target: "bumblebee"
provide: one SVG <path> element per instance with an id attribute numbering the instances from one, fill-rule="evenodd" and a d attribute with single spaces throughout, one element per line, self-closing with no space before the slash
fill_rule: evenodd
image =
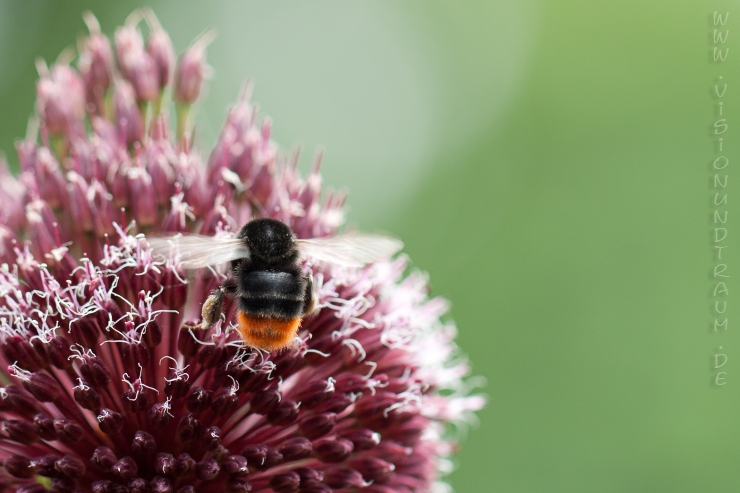
<path id="1" fill-rule="evenodd" d="M 199 235 L 180 235 L 169 238 L 157 238 L 148 240 L 155 254 L 167 254 L 173 250 L 179 254 L 183 267 L 191 269 L 230 263 L 231 276 L 211 294 L 203 305 L 199 328 L 208 329 L 221 318 L 224 296 L 235 299 L 238 332 L 246 345 L 269 351 L 275 351 L 289 346 L 295 338 L 303 318 L 311 314 L 316 306 L 312 275 L 301 266 L 306 260 L 312 263 L 325 263 L 358 268 L 368 263 L 392 256 L 404 246 L 399 240 L 382 235 L 351 233 L 330 237 L 310 239 L 298 239 L 287 225 L 275 219 L 262 218 L 253 220 L 244 225 L 235 237 L 211 237 Z"/>

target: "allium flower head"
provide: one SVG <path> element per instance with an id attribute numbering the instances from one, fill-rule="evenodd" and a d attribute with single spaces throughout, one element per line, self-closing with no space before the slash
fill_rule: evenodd
<path id="1" fill-rule="evenodd" d="M 318 313 L 304 321 L 294 346 L 272 354 L 243 345 L 234 326 L 234 305 L 226 299 L 223 318 L 208 330 L 190 330 L 200 319 L 200 306 L 228 274 L 228 266 L 186 273 L 176 250 L 167 259 L 153 255 L 146 238 L 177 233 L 230 236 L 253 217 L 272 217 L 289 225 L 298 238 L 334 235 L 342 225 L 344 195 L 322 191 L 318 157 L 305 180 L 297 171 L 297 156 L 284 156 L 270 138 L 270 123 L 257 117 L 246 87 L 230 112 L 207 163 L 203 163 L 186 128 L 172 137 L 166 109 L 171 92 L 186 109 L 200 95 L 206 44 L 200 39 L 184 54 L 172 79 L 173 57 L 168 37 L 150 13 L 135 14 L 115 33 L 115 57 L 92 15 L 86 17 L 91 36 L 81 44 L 78 69 L 61 62 L 42 72 L 38 87 L 37 122 L 17 148 L 21 171 L 17 180 L 0 168 L 0 379 L 0 454 L 2 491 L 123 493 L 208 492 L 426 492 L 445 487 L 439 480 L 455 447 L 448 424 L 464 424 L 483 403 L 479 396 L 467 396 L 467 364 L 456 351 L 454 326 L 439 320 L 448 308 L 444 299 L 428 299 L 426 275 L 416 272 L 405 275 L 409 261 L 403 256 L 354 269 L 305 264 L 312 271 L 318 295 Z M 140 28 L 146 20 L 151 34 L 147 40 Z"/>

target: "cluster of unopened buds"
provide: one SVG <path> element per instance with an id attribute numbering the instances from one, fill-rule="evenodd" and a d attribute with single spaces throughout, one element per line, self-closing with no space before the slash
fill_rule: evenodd
<path id="1" fill-rule="evenodd" d="M 439 320 L 448 308 L 445 300 L 428 298 L 426 275 L 411 271 L 405 255 L 351 270 L 310 265 L 317 295 L 318 313 L 304 320 L 296 345 L 271 353 L 245 346 L 234 329 L 234 303 L 225 301 L 224 317 L 207 330 L 182 329 L 197 325 L 202 304 L 228 273 L 226 266 L 188 273 L 175 253 L 165 259 L 152 254 L 146 237 L 195 232 L 207 236 L 231 235 L 253 217 L 271 217 L 288 224 L 299 239 L 334 235 L 343 223 L 343 195 L 322 192 L 318 157 L 305 180 L 297 171 L 297 155 L 282 155 L 270 137 L 271 122 L 258 118 L 246 87 L 230 112 L 206 164 L 193 144 L 189 109 L 199 96 L 208 73 L 204 52 L 211 36 L 202 35 L 176 59 L 169 37 L 149 10 L 134 12 L 109 42 L 90 13 L 84 17 L 90 31 L 73 58 L 64 53 L 51 68 L 40 62 L 36 111 L 25 140 L 16 145 L 21 174 L 13 178 L 4 163 L 0 178 L 0 358 L 4 371 L 0 371 L 0 489 L 22 493 L 318 492 L 411 493 L 445 490 L 441 478 L 456 447 L 453 432 L 484 404 L 480 396 L 469 396 L 468 367 L 454 343 L 455 327 Z M 177 117 L 173 136 L 168 116 L 173 100 Z"/>

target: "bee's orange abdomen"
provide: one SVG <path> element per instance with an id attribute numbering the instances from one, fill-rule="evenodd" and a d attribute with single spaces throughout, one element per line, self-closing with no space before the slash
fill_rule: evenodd
<path id="1" fill-rule="evenodd" d="M 273 351 L 287 347 L 292 342 L 296 335 L 302 319 L 300 317 L 289 319 L 282 319 L 270 317 L 263 317 L 253 316 L 241 311 L 237 311 L 238 329 L 244 342 L 248 345 L 269 351 Z"/>

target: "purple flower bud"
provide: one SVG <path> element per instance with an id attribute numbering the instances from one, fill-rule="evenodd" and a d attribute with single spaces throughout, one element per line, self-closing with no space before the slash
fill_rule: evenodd
<path id="1" fill-rule="evenodd" d="M 215 478 L 219 474 L 220 468 L 218 464 L 215 460 L 211 459 L 204 459 L 196 464 L 195 473 L 197 478 L 204 481 L 208 481 Z"/>
<path id="2" fill-rule="evenodd" d="M 138 466 L 135 460 L 130 456 L 125 456 L 117 461 L 112 467 L 111 470 L 112 473 L 119 478 L 124 481 L 128 481 L 128 480 L 136 477 L 138 472 Z"/>
<path id="3" fill-rule="evenodd" d="M 128 199 L 134 218 L 140 226 L 148 226 L 154 224 L 157 218 L 157 213 L 156 196 L 153 186 L 151 177 L 144 167 L 134 166 L 129 169 L 127 174 L 128 180 Z"/>
<path id="4" fill-rule="evenodd" d="M 315 439 L 326 435 L 332 431 L 336 423 L 336 414 L 332 413 L 325 413 L 312 416 L 303 421 L 300 426 L 301 433 L 308 439 Z"/>
<path id="5" fill-rule="evenodd" d="M 54 469 L 60 474 L 68 478 L 75 479 L 80 477 L 85 474 L 86 468 L 84 462 L 79 457 L 71 455 L 66 455 L 55 462 Z"/>
<path id="6" fill-rule="evenodd" d="M 345 430 L 339 433 L 340 437 L 351 441 L 354 445 L 355 450 L 359 451 L 370 450 L 380 443 L 381 438 L 380 435 L 372 430 L 364 428 L 354 428 Z"/>
<path id="7" fill-rule="evenodd" d="M 149 493 L 149 483 L 145 479 L 141 478 L 134 478 L 129 481 L 127 486 L 129 490 L 129 493 Z"/>
<path id="8" fill-rule="evenodd" d="M 253 411 L 259 414 L 268 414 L 276 410 L 281 400 L 281 395 L 277 389 L 269 389 L 258 393 L 257 392 L 250 402 L 251 407 Z"/>
<path id="9" fill-rule="evenodd" d="M 100 394 L 94 389 L 85 384 L 82 380 L 78 385 L 74 387 L 74 400 L 82 407 L 94 411 L 98 411 L 102 405 Z"/>
<path id="10" fill-rule="evenodd" d="M 48 454 L 43 456 L 35 458 L 30 462 L 36 474 L 47 477 L 51 477 L 57 474 L 55 467 L 56 462 L 61 458 L 58 455 Z"/>
<path id="11" fill-rule="evenodd" d="M 44 413 L 39 413 L 34 416 L 33 422 L 34 424 L 34 431 L 41 439 L 49 441 L 56 440 L 57 434 L 54 425 L 54 419 Z"/>
<path id="12" fill-rule="evenodd" d="M 341 414 L 356 401 L 351 395 L 345 394 L 336 394 L 330 399 L 326 400 L 314 408 L 314 413 L 328 413 Z"/>
<path id="13" fill-rule="evenodd" d="M 84 432 L 82 427 L 74 421 L 66 419 L 54 419 L 54 428 L 57 434 L 57 439 L 68 444 L 74 443 L 82 439 Z"/>
<path id="14" fill-rule="evenodd" d="M 135 435 L 131 445 L 131 450 L 136 454 L 143 456 L 149 456 L 155 451 L 156 445 L 154 437 L 150 434 L 142 430 L 138 430 Z"/>
<path id="15" fill-rule="evenodd" d="M 175 63 L 175 54 L 169 35 L 157 24 L 152 27 L 152 31 L 147 40 L 147 51 L 154 61 L 158 70 L 160 90 L 166 87 L 170 80 L 172 71 Z"/>
<path id="16" fill-rule="evenodd" d="M 198 361 L 203 367 L 208 369 L 217 367 L 225 362 L 228 357 L 226 349 L 220 345 L 214 345 L 210 346 L 206 346 L 201 349 L 198 354 Z"/>
<path id="17" fill-rule="evenodd" d="M 173 472 L 176 478 L 186 478 L 195 471 L 195 462 L 193 458 L 187 453 L 181 453 L 178 457 L 174 465 Z"/>
<path id="18" fill-rule="evenodd" d="M 74 227 L 83 232 L 91 232 L 94 228 L 93 214 L 88 199 L 88 186 L 87 182 L 84 178 L 74 171 L 69 171 L 66 176 L 67 180 L 67 187 L 69 205 L 72 213 L 77 219 Z"/>
<path id="19" fill-rule="evenodd" d="M 14 454 L 5 459 L 3 465 L 8 473 L 15 477 L 22 478 L 29 478 L 33 476 L 34 472 L 30 464 L 29 458 Z"/>
<path id="20" fill-rule="evenodd" d="M 284 441 L 278 448 L 278 450 L 287 461 L 298 460 L 307 457 L 311 452 L 313 447 L 311 442 L 305 438 L 301 437 L 295 437 Z"/>
<path id="21" fill-rule="evenodd" d="M 124 142 L 128 145 L 132 144 L 143 139 L 144 131 L 144 122 L 140 111 L 136 103 L 136 96 L 133 88 L 127 81 L 117 81 L 114 88 L 113 102 L 113 106 L 115 121 Z"/>
<path id="22" fill-rule="evenodd" d="M 156 457 L 154 465 L 155 473 L 159 475 L 166 476 L 171 476 L 174 472 L 175 468 L 176 460 L 172 454 L 166 453 L 158 453 Z"/>
<path id="23" fill-rule="evenodd" d="M 313 451 L 316 456 L 323 461 L 329 463 L 337 463 L 342 461 L 347 458 L 354 448 L 353 444 L 351 441 L 344 439 L 339 439 L 333 440 L 329 439 L 325 439 L 314 444 Z"/>
<path id="24" fill-rule="evenodd" d="M 324 472 L 324 482 L 329 486 L 335 489 L 352 488 L 359 488 L 366 485 L 361 474 L 357 471 L 353 469 L 342 467 L 331 467 Z"/>
<path id="25" fill-rule="evenodd" d="M 58 382 L 47 374 L 42 372 L 29 373 L 24 371 L 19 371 L 17 367 L 11 365 L 8 369 L 10 374 L 22 379 L 22 384 L 25 389 L 40 402 L 51 402 L 57 399 L 60 393 L 60 388 Z"/>
<path id="26" fill-rule="evenodd" d="M 131 84 L 135 90 L 136 98 L 140 101 L 152 101 L 159 95 L 159 72 L 155 60 L 143 49 L 143 40 L 139 31 L 134 26 L 124 26 L 116 30 L 115 37 L 115 45 L 119 68 L 124 76 Z"/>
<path id="27" fill-rule="evenodd" d="M 197 40 L 184 52 L 179 56 L 175 70 L 174 83 L 174 98 L 178 103 L 191 104 L 197 99 L 201 91 L 201 86 L 208 73 L 208 67 L 205 60 L 205 48 L 211 41 L 204 36 Z"/>
<path id="28" fill-rule="evenodd" d="M 10 385 L 2 389 L 0 387 L 0 403 L 2 407 L 21 415 L 34 415 L 38 410 L 36 401 L 32 400 L 27 394 L 15 385 Z"/>
<path id="29" fill-rule="evenodd" d="M 276 449 L 272 447 L 260 444 L 249 446 L 242 451 L 242 453 L 248 461 L 250 468 L 256 469 L 262 471 L 269 469 L 280 464 L 284 461 L 283 455 Z"/>
<path id="30" fill-rule="evenodd" d="M 393 464 L 378 458 L 367 456 L 369 457 L 356 458 L 349 461 L 349 466 L 357 470 L 362 476 L 365 481 L 382 482 L 386 479 L 391 472 L 395 470 L 395 466 Z"/>
<path id="31" fill-rule="evenodd" d="M 172 493 L 173 489 L 171 484 L 169 480 L 160 476 L 157 476 L 151 481 L 150 488 L 151 493 Z"/>
<path id="32" fill-rule="evenodd" d="M 225 493 L 249 493 L 252 489 L 252 485 L 247 481 L 231 477 L 227 480 L 225 486 Z"/>
<path id="33" fill-rule="evenodd" d="M 152 427 L 156 429 L 162 429 L 168 426 L 171 416 L 170 411 L 170 407 L 168 403 L 155 403 L 147 412 L 147 420 Z"/>
<path id="34" fill-rule="evenodd" d="M 76 480 L 70 478 L 64 477 L 55 477 L 51 479 L 51 493 L 73 493 L 77 491 L 79 484 Z"/>
<path id="35" fill-rule="evenodd" d="M 195 490 L 195 488 L 191 485 L 186 485 L 188 486 L 184 486 L 176 491 L 178 492 L 176 493 L 196 493 Z"/>
<path id="36" fill-rule="evenodd" d="M 37 98 L 37 111 L 50 135 L 64 134 L 68 136 L 79 130 L 85 115 L 85 92 L 83 80 L 77 72 L 67 65 L 56 64 L 52 68 L 50 74 L 43 75 L 39 81 L 36 88 Z"/>
<path id="37" fill-rule="evenodd" d="M 300 484 L 300 477 L 295 471 L 289 471 L 288 472 L 274 475 L 270 480 L 270 486 L 276 493 L 293 493 L 298 491 Z"/>
<path id="38" fill-rule="evenodd" d="M 222 465 L 222 469 L 231 476 L 239 478 L 246 476 L 249 474 L 248 464 L 247 460 L 244 456 L 240 455 L 229 455 L 225 460 Z"/>
<path id="39" fill-rule="evenodd" d="M 33 425 L 27 422 L 18 420 L 5 420 L 2 425 L 2 431 L 6 433 L 11 440 L 28 445 L 38 440 L 38 436 L 35 432 Z"/>
<path id="40" fill-rule="evenodd" d="M 334 390 L 334 385 L 325 380 L 317 380 L 310 383 L 299 391 L 295 396 L 295 400 L 301 403 L 301 407 L 308 409 L 312 409 L 322 402 L 332 397 Z"/>
<path id="41" fill-rule="evenodd" d="M 141 384 L 137 384 L 138 380 L 131 386 L 133 387 L 126 390 L 121 396 L 121 401 L 126 410 L 133 413 L 141 412 L 147 409 L 148 405 L 148 399 L 146 391 L 142 388 Z"/>
<path id="42" fill-rule="evenodd" d="M 108 473 L 117 461 L 117 458 L 111 449 L 105 446 L 101 446 L 96 448 L 91 457 L 90 461 L 94 468 L 99 471 L 104 473 Z"/>
<path id="43" fill-rule="evenodd" d="M 47 369 L 50 363 L 49 356 L 47 351 L 47 347 L 48 343 L 40 338 L 33 338 L 30 342 L 33 349 L 36 357 L 43 369 Z"/>
<path id="44" fill-rule="evenodd" d="M 198 419 L 196 419 L 192 413 L 187 413 L 182 416 L 178 426 L 176 434 L 180 442 L 187 442 L 191 440 L 196 436 L 200 434 L 201 425 Z"/>
<path id="45" fill-rule="evenodd" d="M 299 404 L 291 399 L 283 399 L 278 405 L 276 409 L 267 415 L 267 421 L 276 426 L 286 426 L 291 424 L 297 420 L 299 413 Z"/>
<path id="46" fill-rule="evenodd" d="M 171 370 L 167 378 L 164 388 L 165 394 L 174 399 L 179 399 L 188 394 L 191 386 L 188 380 L 188 375 L 180 373 Z"/>
<path id="47" fill-rule="evenodd" d="M 199 445 L 206 450 L 212 450 L 219 446 L 221 442 L 221 433 L 220 428 L 216 426 L 212 426 L 204 429 L 201 433 L 199 439 Z"/>
<path id="48" fill-rule="evenodd" d="M 6 357 L 10 361 L 19 361 L 29 372 L 35 372 L 44 368 L 44 362 L 29 342 L 18 335 L 14 335 L 5 339 L 3 346 L 3 351 Z M 14 369 L 12 373 L 17 373 Z M 19 375 L 13 375 L 19 377 Z"/>
<path id="49" fill-rule="evenodd" d="M 72 367 L 72 363 L 70 359 L 71 354 L 72 354 L 69 348 L 70 345 L 66 338 L 62 336 L 55 336 L 50 340 L 47 351 L 51 363 L 57 368 L 65 370 Z"/>
<path id="50" fill-rule="evenodd" d="M 308 467 L 299 467 L 292 470 L 299 475 L 300 481 L 300 487 L 302 490 L 307 489 L 314 487 L 320 483 L 323 478 L 323 474 L 316 470 Z"/>
<path id="51" fill-rule="evenodd" d="M 84 17 L 90 31 L 89 37 L 85 40 L 83 48 L 80 52 L 78 66 L 84 80 L 86 96 L 90 112 L 101 116 L 104 111 L 103 105 L 105 93 L 111 83 L 113 63 L 113 57 L 111 48 L 108 38 L 100 33 L 100 28 L 97 20 L 91 13 L 87 13 Z"/>
<path id="52" fill-rule="evenodd" d="M 199 386 L 194 386 L 190 391 L 186 400 L 188 409 L 194 413 L 199 413 L 204 411 L 210 407 L 211 403 L 211 392 L 208 391 Z"/>
<path id="53" fill-rule="evenodd" d="M 94 355 L 86 354 L 82 356 L 80 366 L 80 372 L 87 383 L 97 388 L 103 388 L 107 387 L 111 380 L 111 376 L 110 372 L 105 364 L 101 359 Z"/>
<path id="54" fill-rule="evenodd" d="M 236 392 L 233 388 L 222 387 L 214 394 L 211 405 L 213 412 L 217 415 L 230 415 L 238 408 L 239 402 Z"/>
<path id="55" fill-rule="evenodd" d="M 98 425 L 102 432 L 108 435 L 114 435 L 120 432 L 123 428 L 124 423 L 123 416 L 119 413 L 110 409 L 104 408 L 99 413 L 97 417 Z"/>

